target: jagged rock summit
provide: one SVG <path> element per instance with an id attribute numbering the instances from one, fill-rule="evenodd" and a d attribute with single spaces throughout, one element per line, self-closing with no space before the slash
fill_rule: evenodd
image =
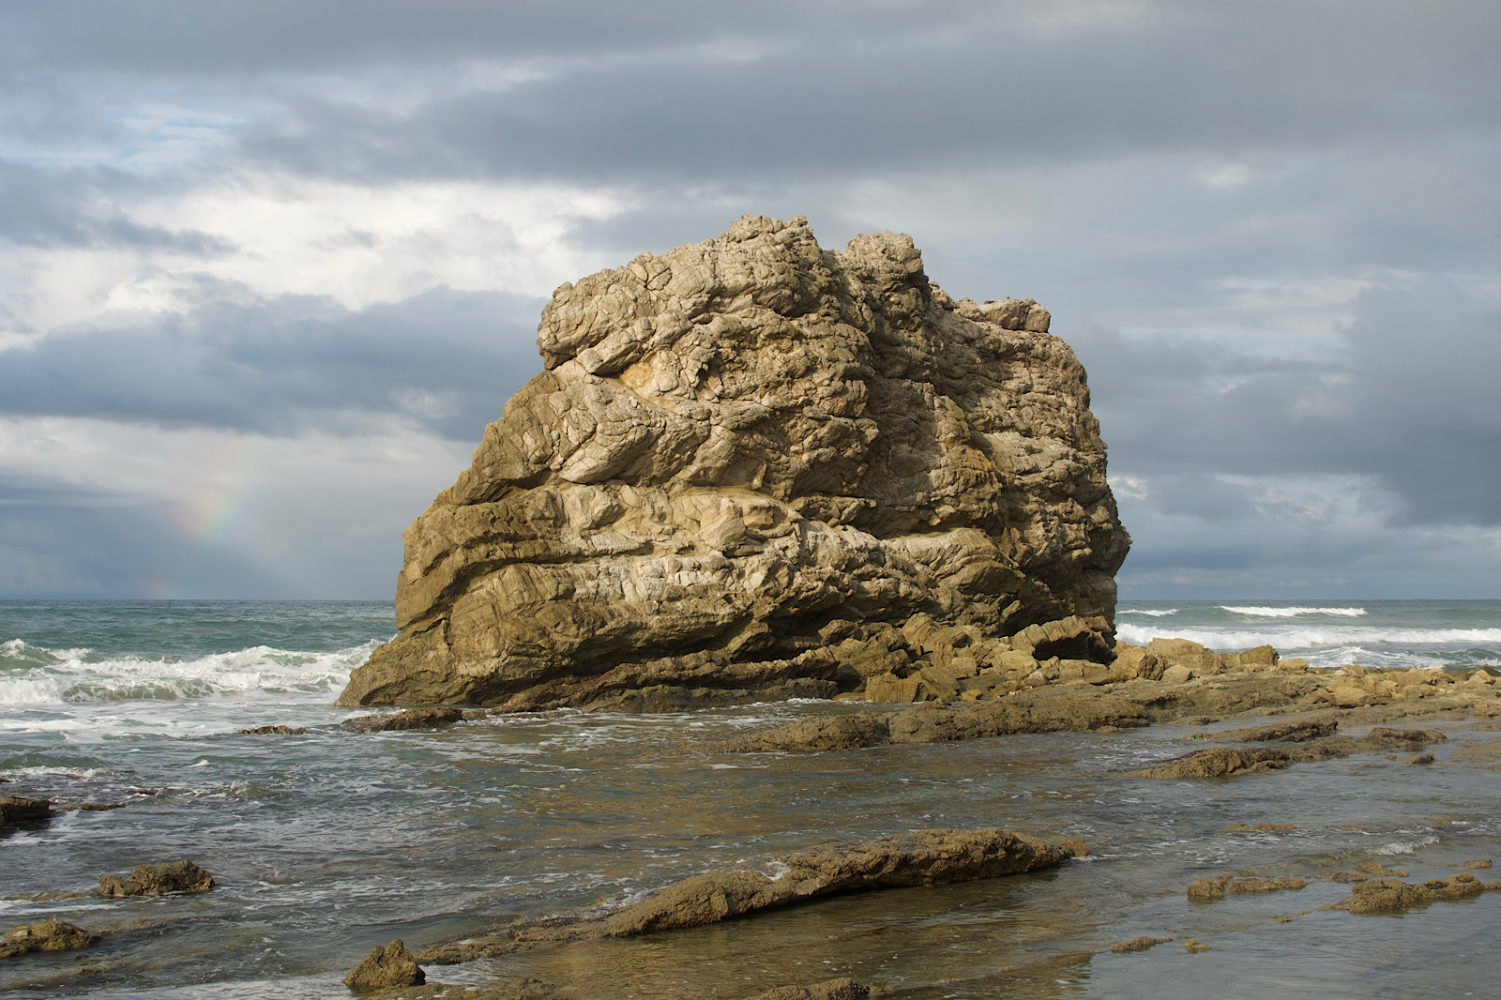
<path id="1" fill-rule="evenodd" d="M 842 252 L 822 249 L 804 218 L 744 217 L 719 238 L 653 255 L 560 287 L 542 314 L 537 340 L 545 365 L 486 430 L 471 465 L 407 530 L 395 606 L 401 633 L 353 673 L 340 705 L 469 703 L 521 710 L 563 706 L 638 709 L 849 692 L 912 700 L 941 676 L 976 697 L 1005 692 L 1044 668 L 1112 658 L 1115 573 L 1130 545 L 1106 481 L 1106 458 L 1081 367 L 1066 344 L 1048 333 L 1050 314 L 1031 300 L 955 301 L 929 280 L 910 236 L 858 235 Z"/>

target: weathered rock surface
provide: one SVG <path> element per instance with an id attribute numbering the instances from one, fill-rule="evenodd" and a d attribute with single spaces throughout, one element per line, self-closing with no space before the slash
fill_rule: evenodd
<path id="1" fill-rule="evenodd" d="M 1008 690 L 1045 662 L 1082 680 L 1113 656 L 1114 575 L 1128 547 L 1105 476 L 1105 456 L 1080 365 L 1064 342 L 1048 334 L 1049 314 L 1031 300 L 955 301 L 930 282 L 910 237 L 858 236 L 842 252 L 820 249 L 806 221 L 745 217 L 720 238 L 635 260 L 560 288 L 542 314 L 538 340 L 546 368 L 513 398 L 475 451 L 473 465 L 408 528 L 396 599 L 399 634 L 353 673 L 340 705 L 475 703 L 519 710 L 551 707 L 650 708 L 862 690 L 869 677 L 948 685 L 972 679 L 975 691 Z M 1073 618 L 1068 626 L 1009 640 L 1031 627 Z"/>
<path id="2" fill-rule="evenodd" d="M 58 919 L 44 922 L 22 925 L 4 933 L 0 941 L 0 958 L 16 957 L 31 952 L 39 951 L 46 952 L 77 949 L 94 945 L 100 936 Z"/>
<path id="3" fill-rule="evenodd" d="M 141 865 L 133 867 L 128 878 L 112 875 L 100 876 L 99 896 L 116 897 L 207 891 L 214 887 L 214 879 L 209 872 L 191 861 L 182 861 L 153 865 Z"/>
<path id="4" fill-rule="evenodd" d="M 400 939 L 396 939 L 386 946 L 377 946 L 353 969 L 346 975 L 343 983 L 352 990 L 372 990 L 421 985 L 426 983 L 425 973 Z"/>

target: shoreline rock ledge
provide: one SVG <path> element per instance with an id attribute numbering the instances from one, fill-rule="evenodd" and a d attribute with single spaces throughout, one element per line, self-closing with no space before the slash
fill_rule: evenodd
<path id="1" fill-rule="evenodd" d="M 910 236 L 859 235 L 841 252 L 820 248 L 806 220 L 746 216 L 721 237 L 633 261 L 559 288 L 540 318 L 538 343 L 546 368 L 515 395 L 485 432 L 471 465 L 407 530 L 395 605 L 400 633 L 353 672 L 340 706 L 474 704 L 516 711 L 560 707 L 655 710 L 740 701 L 847 693 L 912 700 L 925 675 L 988 697 L 1047 661 L 1108 663 L 1113 657 L 1114 574 L 1130 546 L 1106 480 L 1106 457 L 1081 364 L 1049 330 L 1050 314 L 1032 300 L 956 301 L 929 280 Z"/>

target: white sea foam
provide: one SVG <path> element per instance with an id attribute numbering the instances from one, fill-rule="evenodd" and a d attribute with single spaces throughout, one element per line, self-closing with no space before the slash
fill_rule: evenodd
<path id="1" fill-rule="evenodd" d="M 1439 842 L 1439 838 L 1433 834 L 1408 841 L 1393 841 L 1371 850 L 1370 853 L 1387 856 L 1411 854 L 1415 853 L 1419 848 L 1429 846 Z"/>
<path id="2" fill-rule="evenodd" d="M 1367 615 L 1367 609 L 1358 607 L 1313 607 L 1227 606 L 1221 605 L 1220 609 L 1233 613 L 1251 617 L 1288 618 L 1310 615 L 1319 615 L 1345 617 L 1359 617 Z"/>
<path id="3" fill-rule="evenodd" d="M 1131 609 L 1127 610 L 1121 610 L 1118 614 L 1130 614 L 1154 617 L 1162 617 L 1177 614 L 1179 609 Z"/>
<path id="4" fill-rule="evenodd" d="M 0 704 L 33 706 L 128 701 L 176 701 L 218 696 L 328 692 L 342 685 L 351 669 L 364 661 L 377 642 L 331 652 L 288 651 L 262 646 L 182 660 L 124 656 L 91 661 L 88 650 L 50 650 L 12 640 L 2 645 L 11 660 L 0 679 Z"/>

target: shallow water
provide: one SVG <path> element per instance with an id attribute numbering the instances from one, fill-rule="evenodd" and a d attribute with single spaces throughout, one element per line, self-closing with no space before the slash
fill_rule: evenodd
<path id="1" fill-rule="evenodd" d="M 1501 893 L 1384 918 L 1315 910 L 1348 894 L 1348 885 L 1314 880 L 1305 890 L 1190 904 L 1185 883 L 1227 870 L 1305 877 L 1375 859 L 1421 878 L 1443 877 L 1471 858 L 1501 858 L 1501 804 L 1489 760 L 1465 761 L 1464 747 L 1496 736 L 1453 724 L 1431 767 L 1371 754 L 1216 782 L 1129 780 L 1123 772 L 1204 746 L 1180 725 L 1125 732 L 1017 736 L 933 746 L 897 746 L 804 756 L 718 754 L 707 744 L 739 730 L 852 707 L 802 702 L 647 717 L 563 712 L 489 719 L 442 732 L 355 734 L 339 729 L 329 657 L 356 661 L 382 620 L 361 604 L 347 617 L 369 619 L 369 628 L 312 645 L 301 676 L 267 655 L 264 686 L 219 680 L 215 657 L 268 644 L 222 636 L 234 649 L 90 647 L 97 662 L 161 658 L 205 686 L 169 696 L 6 704 L 0 719 L 0 790 L 123 808 L 65 812 L 45 828 L 20 831 L 0 841 L 0 928 L 56 916 L 111 935 L 95 949 L 0 963 L 0 992 L 8 996 L 348 997 L 340 977 L 373 946 L 401 936 L 413 949 L 500 922 L 630 897 L 688 875 L 830 840 L 851 841 L 924 826 L 995 826 L 1085 839 L 1093 853 L 1054 871 L 945 888 L 892 891 L 837 900 L 722 925 L 619 942 L 575 944 L 427 971 L 436 982 L 478 983 L 535 977 L 590 997 L 741 997 L 781 984 L 850 975 L 922 998 L 1280 996 L 1383 997 L 1491 995 L 1495 968 L 1484 957 L 1501 916 Z M 219 878 L 212 893 L 152 899 L 23 898 L 37 893 L 91 892 L 99 875 L 187 856 Z M 1214 950 L 1190 955 L 1177 943 L 1129 955 L 1088 954 L 1142 934 L 1204 941 Z M 309 726 L 303 736 L 238 736 L 235 728 L 270 723 Z M 0 617 L 33 650 L 77 649 L 14 624 Z M 1234 824 L 1293 823 L 1290 832 L 1220 832 Z M 15 685 L 37 679 L 13 657 L 0 672 Z"/>

